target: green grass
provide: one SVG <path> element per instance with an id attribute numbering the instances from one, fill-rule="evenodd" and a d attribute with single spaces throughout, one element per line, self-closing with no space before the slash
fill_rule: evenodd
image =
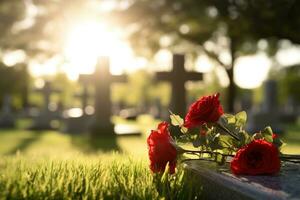
<path id="1" fill-rule="evenodd" d="M 48 159 L 36 157 L 32 158 L 20 156 L 12 158 L 5 158 L 1 160 L 0 165 L 1 172 L 0 181 L 0 198 L 15 199 L 104 199 L 150 199 L 157 198 L 158 194 L 152 182 L 152 178 L 147 165 L 143 160 L 139 160 L 120 154 L 110 154 L 112 155 L 92 156 L 87 156 L 79 155 L 71 159 Z"/>
<path id="2" fill-rule="evenodd" d="M 142 117 L 139 121 L 138 126 L 140 126 L 143 133 L 142 136 L 93 138 L 86 136 L 62 134 L 56 131 L 32 131 L 24 130 L 24 124 L 29 124 L 22 121 L 19 129 L 0 131 L 0 199 L 160 199 L 164 196 L 188 199 L 194 196 L 190 189 L 186 189 L 182 181 L 185 176 L 181 173 L 169 177 L 172 185 L 164 184 L 159 187 L 163 190 L 157 192 L 157 188 L 153 181 L 153 177 L 148 166 L 146 139 L 149 130 L 155 128 L 157 122 L 146 117 Z M 118 119 L 118 123 L 126 123 Z"/>
<path id="3" fill-rule="evenodd" d="M 200 192 L 201 187 L 196 184 L 196 188 L 193 188 L 189 185 L 190 181 L 185 181 L 185 176 L 182 171 L 174 176 L 168 177 L 170 185 L 165 183 L 161 183 L 158 188 L 153 182 L 153 178 L 148 166 L 146 139 L 147 134 L 149 130 L 155 128 L 157 121 L 142 116 L 139 120 L 137 125 L 141 127 L 143 134 L 140 136 L 103 138 L 93 139 L 86 136 L 72 135 L 63 134 L 56 131 L 49 131 L 37 132 L 24 130 L 23 128 L 12 130 L 0 130 L 0 199 L 159 199 L 166 197 L 180 199 L 190 199 Z M 288 125 L 288 131 L 283 140 L 288 144 L 283 149 L 285 153 L 289 153 L 300 154 L 300 123 L 296 125 Z M 116 118 L 119 123 L 128 123 Z M 21 122 L 20 128 L 25 123 Z"/>
<path id="4" fill-rule="evenodd" d="M 134 137 L 119 137 L 91 138 L 87 136 L 73 135 L 63 134 L 56 131 L 30 131 L 22 129 L 27 122 L 21 122 L 19 127 L 23 127 L 16 130 L 0 130 L 0 199 L 121 199 L 154 199 L 158 198 L 158 194 L 152 182 L 152 176 L 148 167 L 146 139 L 146 130 L 143 130 L 143 135 Z M 142 118 L 139 124 L 145 129 L 152 129 L 156 122 L 145 123 Z"/>

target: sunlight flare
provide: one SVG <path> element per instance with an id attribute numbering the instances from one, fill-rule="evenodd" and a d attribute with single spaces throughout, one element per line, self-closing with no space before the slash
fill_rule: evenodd
<path id="1" fill-rule="evenodd" d="M 106 56 L 110 57 L 111 61 L 111 72 L 114 74 L 119 74 L 134 68 L 137 66 L 134 62 L 134 54 L 131 48 L 127 42 L 120 36 L 121 34 L 120 30 L 111 27 L 104 23 L 96 22 L 84 22 L 76 26 L 70 31 L 66 41 L 65 52 L 67 63 L 64 67 L 64 71 L 72 77 L 76 77 L 76 74 L 83 73 L 92 73 L 98 58 L 102 56 Z"/>

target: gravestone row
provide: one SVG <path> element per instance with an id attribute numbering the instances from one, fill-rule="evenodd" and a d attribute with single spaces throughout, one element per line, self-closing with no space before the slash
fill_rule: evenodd
<path id="1" fill-rule="evenodd" d="M 80 75 L 79 81 L 83 88 L 83 93 L 81 96 L 83 113 L 87 105 L 88 93 L 87 91 L 88 85 L 93 85 L 95 89 L 95 106 L 94 104 L 95 111 L 94 116 L 90 118 L 85 116 L 79 117 L 69 117 L 66 122 L 67 124 L 66 131 L 72 131 L 79 130 L 81 131 L 79 127 L 89 127 L 92 132 L 105 135 L 105 133 L 111 134 L 113 132 L 124 132 L 120 134 L 132 133 L 138 131 L 133 128 L 123 127 L 117 127 L 115 128 L 111 121 L 112 110 L 112 106 L 110 98 L 110 85 L 116 82 L 125 82 L 127 78 L 123 75 L 119 76 L 111 75 L 109 71 L 109 62 L 108 58 L 100 58 L 93 75 Z M 157 72 L 157 81 L 166 81 L 170 82 L 172 87 L 171 110 L 175 113 L 183 115 L 186 111 L 186 93 L 184 85 L 186 81 L 195 80 L 202 80 L 202 74 L 195 72 L 186 72 L 184 64 L 184 56 L 176 54 L 173 57 L 173 68 L 171 72 Z"/>
<path id="2" fill-rule="evenodd" d="M 70 116 L 64 121 L 66 122 L 65 131 L 70 132 L 83 132 L 89 129 L 93 132 L 105 135 L 106 134 L 110 134 L 114 132 L 114 126 L 111 121 L 112 111 L 112 104 L 110 99 L 111 93 L 110 89 L 111 85 L 117 82 L 126 82 L 127 79 L 125 75 L 117 76 L 109 74 L 109 58 L 102 57 L 98 61 L 96 68 L 93 74 L 89 75 L 80 75 L 79 82 L 82 88 L 82 94 L 75 96 L 81 98 L 82 116 Z M 185 83 L 188 81 L 202 81 L 203 73 L 185 71 L 185 60 L 184 55 L 174 54 L 173 57 L 172 70 L 168 72 L 156 72 L 156 82 L 164 81 L 170 83 L 172 91 L 171 92 L 171 100 L 169 108 L 174 113 L 184 116 L 187 108 Z M 261 124 L 268 124 L 273 125 L 274 131 L 278 133 L 283 132 L 278 122 L 278 115 L 276 99 L 277 94 L 276 83 L 270 81 L 265 83 L 265 93 L 263 106 L 260 112 L 252 112 L 249 117 L 250 121 L 248 129 L 252 132 L 262 129 Z M 35 120 L 32 129 L 52 129 L 53 114 L 49 109 L 51 94 L 60 92 L 60 91 L 52 88 L 50 82 L 46 82 L 43 88 L 35 91 L 42 93 L 44 100 L 44 106 L 37 118 Z M 91 95 L 88 90 L 89 87 L 93 87 L 95 92 L 94 97 L 94 111 L 93 115 L 87 113 L 88 101 Z M 5 113 L 11 113 L 8 104 L 7 100 L 3 107 L 0 117 L 0 126 L 4 119 L 1 115 Z M 5 119 L 12 119 L 12 117 L 6 117 Z M 158 116 L 160 111 L 156 111 Z M 118 128 L 118 130 L 122 130 L 122 128 Z M 159 106 L 158 102 L 155 103 Z"/>

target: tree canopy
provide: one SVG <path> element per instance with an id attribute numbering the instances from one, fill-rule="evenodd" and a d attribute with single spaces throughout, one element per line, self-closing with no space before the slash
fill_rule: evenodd
<path id="1" fill-rule="evenodd" d="M 268 41 L 268 48 L 262 49 L 272 54 L 278 49 L 277 45 L 277 41 L 281 39 L 288 39 L 297 44 L 299 33 L 299 13 L 296 9 L 300 7 L 298 2 L 290 0 L 278 1 L 268 1 L 226 0 L 222 1 L 214 0 L 144 0 L 142 1 L 134 1 L 128 9 L 120 12 L 116 12 L 118 17 L 132 32 L 131 37 L 132 43 L 136 46 L 144 47 L 148 45 L 154 51 L 162 47 L 167 47 L 160 43 L 161 36 L 167 35 L 171 40 L 168 46 L 171 50 L 183 40 L 198 45 L 198 49 L 207 55 L 226 70 L 230 83 L 227 94 L 228 110 L 232 112 L 234 109 L 234 101 L 236 94 L 236 87 L 234 83 L 234 68 L 236 58 L 242 55 L 255 53 L 260 50 L 257 42 L 261 39 Z"/>

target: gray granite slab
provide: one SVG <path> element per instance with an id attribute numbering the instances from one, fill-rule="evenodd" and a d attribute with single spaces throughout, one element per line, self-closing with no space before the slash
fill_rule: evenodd
<path id="1" fill-rule="evenodd" d="M 283 163 L 279 174 L 272 176 L 236 176 L 230 173 L 229 166 L 222 167 L 218 167 L 215 163 L 206 161 L 187 161 L 185 164 L 185 168 L 190 176 L 196 178 L 196 185 L 198 181 L 200 186 L 203 190 L 203 196 L 207 199 L 249 199 L 264 200 L 268 199 L 277 200 L 294 199 L 292 200 L 300 199 L 300 165 L 292 163 Z"/>

